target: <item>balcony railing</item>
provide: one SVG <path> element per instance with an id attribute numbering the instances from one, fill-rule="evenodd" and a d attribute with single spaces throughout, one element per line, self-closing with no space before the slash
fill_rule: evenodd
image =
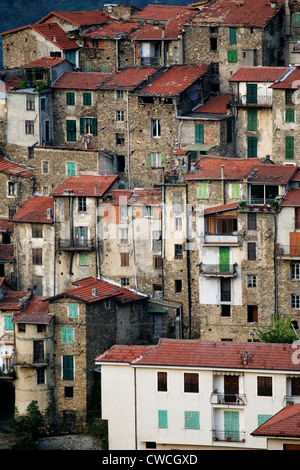
<path id="1" fill-rule="evenodd" d="M 50 357 L 49 354 L 43 355 L 35 356 L 32 354 L 17 354 L 14 363 L 15 366 L 31 367 L 45 365 L 49 365 L 50 361 Z"/>
<path id="2" fill-rule="evenodd" d="M 154 56 L 152 57 L 141 57 L 141 64 L 144 65 L 159 65 L 160 63 L 160 57 Z"/>
<path id="3" fill-rule="evenodd" d="M 295 259 L 300 259 L 300 245 L 286 245 L 278 244 L 276 248 L 276 255 L 278 258 Z"/>
<path id="4" fill-rule="evenodd" d="M 238 235 L 235 231 L 234 233 L 224 234 L 215 234 L 205 233 L 204 240 L 204 244 L 218 244 L 223 245 L 230 244 L 228 245 L 234 244 L 238 244 L 239 242 L 239 237 Z"/>
<path id="5" fill-rule="evenodd" d="M 73 250 L 80 251 L 78 250 L 86 251 L 90 251 L 90 250 L 94 249 L 94 240 L 92 239 L 59 239 L 58 246 L 59 244 L 59 249 L 67 251 L 71 251 Z"/>
<path id="6" fill-rule="evenodd" d="M 295 404 L 299 404 L 300 402 L 300 396 L 294 395 L 295 396 L 290 396 L 286 395 L 284 398 L 283 403 L 283 407 Z"/>
<path id="7" fill-rule="evenodd" d="M 212 432 L 212 436 L 214 441 L 223 441 L 232 442 L 230 441 L 239 442 L 244 442 L 245 440 L 245 431 L 229 431 L 213 429 Z"/>
<path id="8" fill-rule="evenodd" d="M 237 272 L 237 264 L 206 264 L 200 263 L 199 266 L 199 273 L 205 276 L 216 277 L 221 276 L 219 277 L 224 277 L 226 276 L 231 277 L 236 276 Z"/>
<path id="9" fill-rule="evenodd" d="M 256 100 L 251 99 L 251 98 L 246 95 L 241 95 L 243 96 L 238 96 L 234 101 L 234 105 L 239 106 L 261 107 L 259 106 L 267 107 L 271 107 L 272 105 L 272 96 L 267 96 L 265 95 L 259 96 L 258 95 Z"/>
<path id="10" fill-rule="evenodd" d="M 246 405 L 247 403 L 245 394 L 231 394 L 225 393 L 213 392 L 211 395 L 210 400 L 211 404 L 222 404 L 231 405 L 229 404 L 236 405 Z"/>

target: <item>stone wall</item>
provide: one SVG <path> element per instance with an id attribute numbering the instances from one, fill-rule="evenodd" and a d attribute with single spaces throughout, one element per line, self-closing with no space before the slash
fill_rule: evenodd
<path id="1" fill-rule="evenodd" d="M 6 35 L 2 36 L 3 64 L 3 68 L 8 68 L 19 67 L 37 59 L 37 40 L 32 33 L 31 28 L 26 28 L 19 31 L 10 33 Z"/>

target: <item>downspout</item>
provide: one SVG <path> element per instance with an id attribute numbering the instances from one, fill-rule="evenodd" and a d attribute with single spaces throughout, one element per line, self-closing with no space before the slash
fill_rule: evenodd
<path id="1" fill-rule="evenodd" d="M 116 72 L 118 72 L 119 68 L 119 41 L 117 37 L 116 42 Z"/>
<path id="2" fill-rule="evenodd" d="M 70 222 L 70 242 L 73 246 L 74 239 L 74 235 L 73 230 L 74 230 L 73 223 L 73 199 L 69 193 L 70 199 L 69 198 Z M 70 263 L 69 274 L 72 275 L 72 266 L 73 264 L 74 248 L 71 252 L 71 258 Z"/>
<path id="3" fill-rule="evenodd" d="M 127 110 L 126 108 L 127 114 L 127 156 L 128 174 L 128 187 L 130 190 L 131 186 L 130 167 L 130 134 L 129 115 L 129 94 L 127 89 Z"/>
<path id="4" fill-rule="evenodd" d="M 278 276 L 277 255 L 277 232 L 278 228 L 277 227 L 277 212 L 275 209 L 274 218 L 274 268 L 274 283 L 275 293 L 274 306 L 275 316 L 279 315 L 278 314 Z"/>
<path id="5" fill-rule="evenodd" d="M 226 203 L 225 198 L 225 188 L 224 171 L 224 165 L 221 165 L 221 180 L 222 190 L 221 188 L 222 192 L 222 203 L 224 204 Z"/>
<path id="6" fill-rule="evenodd" d="M 188 302 L 188 311 L 189 333 L 189 338 L 191 338 L 191 326 L 192 328 L 191 321 L 192 304 L 191 299 L 191 293 L 190 262 L 190 253 L 189 246 L 187 246 L 186 253 L 187 268 L 187 272 Z M 189 214 L 187 214 L 186 221 L 186 242 L 188 245 L 189 241 Z M 186 183 L 186 210 L 188 210 L 188 199 L 189 201 L 188 192 L 188 186 Z"/>
<path id="7" fill-rule="evenodd" d="M 135 238 L 134 223 L 134 219 L 133 206 L 129 206 L 131 207 L 131 220 L 132 234 L 132 238 L 133 256 L 134 276 L 135 278 L 135 285 L 136 291 L 138 288 L 137 281 L 136 262 L 136 257 L 135 242 Z"/>
<path id="8" fill-rule="evenodd" d="M 135 450 L 137 450 L 137 400 L 136 383 L 136 369 L 134 366 L 134 405 L 135 409 L 134 424 L 134 436 L 135 446 Z"/>
<path id="9" fill-rule="evenodd" d="M 96 268 L 96 272 L 99 277 L 101 276 L 101 272 L 100 255 L 100 250 L 99 231 L 99 220 L 100 220 L 98 216 L 99 212 L 99 199 L 100 198 L 96 197 L 96 239 L 95 243 L 96 253 L 96 264 L 97 262 Z"/>
<path id="10" fill-rule="evenodd" d="M 55 295 L 56 291 L 56 201 L 54 197 L 54 212 L 53 217 L 54 235 L 54 271 L 53 288 L 53 295 Z"/>

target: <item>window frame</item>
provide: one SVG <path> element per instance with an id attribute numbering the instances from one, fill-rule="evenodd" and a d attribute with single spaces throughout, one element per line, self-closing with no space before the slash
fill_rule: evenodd
<path id="1" fill-rule="evenodd" d="M 157 374 L 157 391 L 162 392 L 167 392 L 168 390 L 168 376 L 167 372 L 163 371 L 158 371 Z"/>
<path id="2" fill-rule="evenodd" d="M 161 136 L 161 120 L 159 119 L 151 119 L 151 138 L 160 138 Z"/>
<path id="3" fill-rule="evenodd" d="M 256 242 L 247 242 L 247 260 L 252 261 L 256 261 L 257 257 L 257 246 Z"/>
<path id="4" fill-rule="evenodd" d="M 183 376 L 184 382 L 184 392 L 187 393 L 199 393 L 199 373 L 193 373 L 187 372 L 189 373 L 184 373 L 184 378 Z"/>
<path id="5" fill-rule="evenodd" d="M 257 376 L 257 396 L 273 397 L 273 380 L 272 376 Z"/>

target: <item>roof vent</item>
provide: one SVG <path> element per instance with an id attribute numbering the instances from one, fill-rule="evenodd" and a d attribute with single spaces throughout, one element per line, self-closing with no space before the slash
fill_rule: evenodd
<path id="1" fill-rule="evenodd" d="M 93 297 L 97 297 L 98 293 L 97 295 L 97 288 L 92 288 L 92 293 Z"/>
<path id="2" fill-rule="evenodd" d="M 241 355 L 243 365 L 247 365 L 249 360 L 249 352 L 247 351 L 243 351 L 242 353 L 242 357 Z"/>

